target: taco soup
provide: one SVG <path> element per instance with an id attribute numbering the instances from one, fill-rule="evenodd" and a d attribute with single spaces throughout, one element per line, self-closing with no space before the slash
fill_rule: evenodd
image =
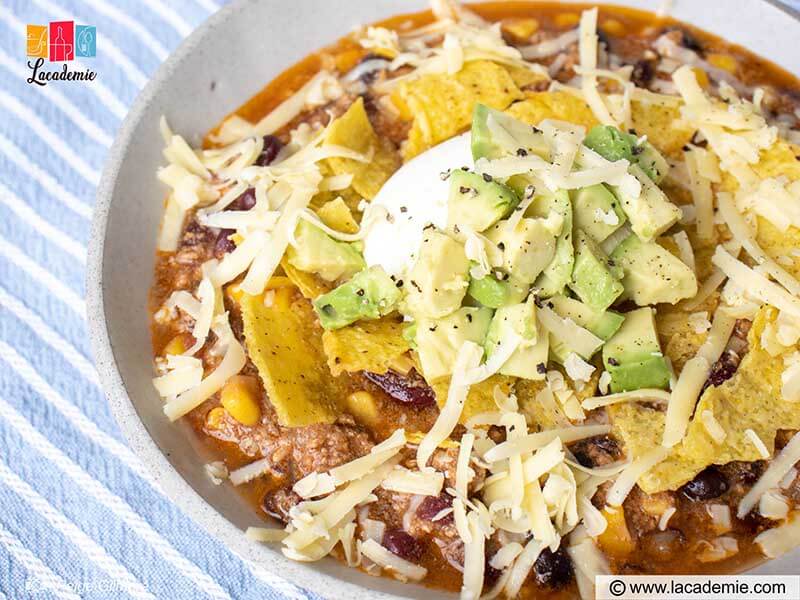
<path id="1" fill-rule="evenodd" d="M 255 542 L 277 544 L 288 558 L 309 562 L 332 555 L 354 569 L 478 597 L 541 598 L 593 597 L 596 574 L 732 573 L 781 555 L 800 543 L 800 150 L 800 82 L 747 50 L 666 17 L 621 8 L 518 2 L 461 5 L 453 0 L 433 0 L 432 10 L 364 26 L 291 67 L 214 128 L 195 149 L 162 118 L 165 165 L 156 174 L 169 191 L 158 241 L 151 306 L 156 389 L 164 400 L 165 419 L 188 421 L 212 460 L 205 467 L 211 479 L 248 499 L 263 517 L 245 533 Z"/>

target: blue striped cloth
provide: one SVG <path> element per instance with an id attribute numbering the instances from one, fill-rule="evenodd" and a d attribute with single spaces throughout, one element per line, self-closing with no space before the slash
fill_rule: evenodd
<path id="1" fill-rule="evenodd" d="M 142 475 L 145 470 L 125 444 L 103 396 L 91 361 L 84 321 L 84 266 L 95 187 L 108 149 L 126 110 L 151 73 L 177 44 L 218 7 L 215 0 L 9 0 L 0 9 L 0 364 L 0 600 L 31 598 L 306 598 L 310 595 L 256 565 L 241 561 L 191 521 Z M 97 56 L 71 62 L 72 67 L 88 66 L 100 74 L 91 85 L 55 83 L 42 87 L 26 84 L 26 24 L 47 24 L 62 19 L 98 27 Z"/>

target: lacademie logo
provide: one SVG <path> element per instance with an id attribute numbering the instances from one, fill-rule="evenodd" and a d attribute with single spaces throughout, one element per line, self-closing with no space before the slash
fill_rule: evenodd
<path id="1" fill-rule="evenodd" d="M 94 58 L 96 54 L 96 27 L 86 25 L 75 25 L 73 21 L 58 21 L 43 25 L 27 24 L 26 56 L 34 60 L 28 60 L 27 64 L 32 74 L 26 81 L 30 84 L 44 86 L 50 81 L 93 81 L 98 74 L 87 68 L 83 70 L 72 70 L 66 63 L 78 58 Z M 63 62 L 61 70 L 44 70 L 45 58 L 52 62 Z"/>

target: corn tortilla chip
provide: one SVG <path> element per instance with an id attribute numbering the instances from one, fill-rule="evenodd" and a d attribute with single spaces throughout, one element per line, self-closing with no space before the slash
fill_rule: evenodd
<path id="1" fill-rule="evenodd" d="M 352 212 L 342 197 L 338 196 L 333 200 L 327 202 L 318 209 L 317 213 L 321 220 L 329 227 L 338 231 L 351 234 L 358 231 L 359 226 L 354 217 Z"/>
<path id="2" fill-rule="evenodd" d="M 324 332 L 321 340 L 330 370 L 336 376 L 344 372 L 367 371 L 384 374 L 398 358 L 409 350 L 408 342 L 402 336 L 404 323 L 393 316 L 388 316 L 381 319 L 372 321 L 361 321 L 343 328 Z"/>
<path id="3" fill-rule="evenodd" d="M 339 401 L 347 395 L 348 383 L 346 379 L 333 377 L 326 366 L 321 337 L 310 303 L 303 298 L 283 307 L 277 303 L 270 307 L 265 306 L 262 296 L 252 296 L 243 294 L 240 305 L 247 351 L 257 369 L 281 425 L 293 427 L 333 422 L 340 413 Z"/>
<path id="4" fill-rule="evenodd" d="M 476 414 L 487 412 L 494 412 L 498 410 L 497 406 L 494 400 L 494 387 L 498 385 L 505 394 L 511 393 L 514 382 L 514 378 L 501 375 L 495 375 L 470 387 L 459 422 L 463 423 Z M 432 384 L 438 406 L 443 407 L 446 401 L 449 388 L 450 380 L 446 379 Z"/>
<path id="5" fill-rule="evenodd" d="M 681 486 L 710 464 L 723 464 L 733 461 L 752 461 L 761 459 L 759 451 L 745 435 L 747 429 L 754 430 L 771 452 L 774 448 L 776 432 L 780 429 L 800 429 L 800 403 L 787 402 L 782 399 L 780 385 L 783 363 L 768 354 L 760 345 L 759 340 L 765 325 L 777 317 L 777 309 L 766 307 L 759 310 L 748 337 L 750 350 L 742 360 L 734 376 L 720 386 L 707 388 L 700 399 L 683 441 L 673 449 L 665 461 L 657 465 L 639 480 L 640 487 L 649 494 Z M 631 403 L 612 406 L 609 409 L 616 434 L 625 441 L 627 452 L 635 457 L 660 444 L 664 426 L 664 412 Z M 720 444 L 710 437 L 699 417 L 706 410 L 710 411 L 726 432 L 726 437 Z"/>
<path id="6" fill-rule="evenodd" d="M 281 262 L 281 266 L 286 275 L 299 290 L 304 297 L 311 300 L 331 290 L 332 286 L 323 280 L 315 274 L 299 270 L 290 264 L 285 256 Z"/>

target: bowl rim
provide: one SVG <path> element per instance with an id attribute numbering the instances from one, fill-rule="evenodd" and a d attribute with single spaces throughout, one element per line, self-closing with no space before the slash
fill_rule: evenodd
<path id="1" fill-rule="evenodd" d="M 93 356 L 102 388 L 122 433 L 136 455 L 150 471 L 157 488 L 209 534 L 246 562 L 269 571 L 290 584 L 324 597 L 337 598 L 392 600 L 410 597 L 405 594 L 398 595 L 363 586 L 286 558 L 278 551 L 270 550 L 246 538 L 242 531 L 221 514 L 200 495 L 170 462 L 146 428 L 138 413 L 118 368 L 106 321 L 103 272 L 107 227 L 118 176 L 132 142 L 135 131 L 154 96 L 176 66 L 195 49 L 208 32 L 243 10 L 252 0 L 232 0 L 202 22 L 162 62 L 133 101 L 109 150 L 96 191 L 87 255 L 85 283 L 87 324 Z M 789 18 L 800 22 L 800 10 L 776 0 L 759 0 L 784 13 Z M 411 594 L 419 586 L 403 586 Z M 597 5 L 613 5 L 618 4 L 612 0 Z M 277 582 L 265 582 L 276 587 Z M 580 0 L 568 0 L 569 4 Z"/>

